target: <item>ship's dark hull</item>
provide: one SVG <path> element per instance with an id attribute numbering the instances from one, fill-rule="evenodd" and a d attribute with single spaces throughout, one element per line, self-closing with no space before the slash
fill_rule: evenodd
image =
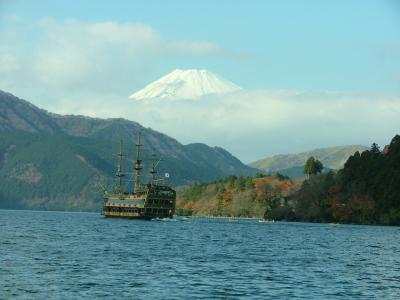
<path id="1" fill-rule="evenodd" d="M 114 210 L 103 209 L 103 213 L 102 213 L 104 217 L 119 218 L 136 219 L 149 220 L 159 218 L 172 218 L 173 216 L 172 212 L 168 210 L 164 209 L 152 210 L 145 211 L 144 209 L 139 209 L 135 212 L 131 212 L 133 211 L 128 208 L 118 207 L 120 208 L 114 208 Z"/>
<path id="2" fill-rule="evenodd" d="M 140 195 L 121 194 L 115 195 L 117 194 L 112 195 L 108 194 L 104 199 L 102 214 L 106 217 L 140 219 L 172 218 L 175 211 L 176 192 L 168 187 L 158 186 L 156 187 L 151 187 L 144 193 Z"/>
<path id="3" fill-rule="evenodd" d="M 168 184 L 163 183 L 163 180 L 158 180 L 156 167 L 160 161 L 152 155 L 152 166 L 150 171 L 151 177 L 151 181 L 147 184 L 140 184 L 140 175 L 142 168 L 142 161 L 140 157 L 141 142 L 141 135 L 139 131 L 136 146 L 136 162 L 134 166 L 134 183 L 133 190 L 126 190 L 123 178 L 130 173 L 123 172 L 122 164 L 124 155 L 123 153 L 122 140 L 120 143 L 120 149 L 118 155 L 118 160 L 116 176 L 118 179 L 118 183 L 112 192 L 108 192 L 105 188 L 104 190 L 102 214 L 106 217 L 136 219 L 153 219 L 172 218 L 175 211 L 176 197 L 176 191 L 171 188 Z"/>

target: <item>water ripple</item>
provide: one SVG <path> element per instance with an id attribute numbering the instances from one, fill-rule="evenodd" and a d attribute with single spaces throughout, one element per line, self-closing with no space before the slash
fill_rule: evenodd
<path id="1" fill-rule="evenodd" d="M 255 299 L 277 298 L 316 299 L 400 299 L 400 231 L 398 227 L 391 227 L 289 223 L 262 224 L 254 222 L 150 222 L 103 218 L 98 214 L 16 211 L 0 210 L 0 299 L 42 299 L 46 298 L 69 299 L 103 298 L 108 299 L 132 298 L 147 299 Z"/>

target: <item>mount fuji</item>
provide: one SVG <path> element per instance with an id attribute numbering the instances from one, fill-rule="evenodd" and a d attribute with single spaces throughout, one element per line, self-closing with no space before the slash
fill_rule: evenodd
<path id="1" fill-rule="evenodd" d="M 223 94 L 235 92 L 241 90 L 241 87 L 209 71 L 202 69 L 190 69 L 186 70 L 177 69 L 152 83 L 128 97 L 135 100 L 152 99 L 167 99 L 171 100 L 190 99 L 195 99 L 206 95 L 215 94 Z"/>

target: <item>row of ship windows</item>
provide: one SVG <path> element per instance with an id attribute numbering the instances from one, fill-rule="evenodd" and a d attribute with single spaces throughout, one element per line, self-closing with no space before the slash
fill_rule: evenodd
<path id="1" fill-rule="evenodd" d="M 146 203 L 146 205 L 159 205 L 170 206 L 172 205 L 172 201 L 167 200 L 163 200 L 153 199 L 152 200 L 148 200 Z"/>
<path id="2" fill-rule="evenodd" d="M 146 213 L 155 214 L 153 213 L 160 214 L 168 214 L 172 212 L 172 210 L 163 208 L 162 209 L 158 208 L 148 208 L 147 210 L 146 208 Z"/>
<path id="3" fill-rule="evenodd" d="M 110 212 L 130 212 L 137 213 L 139 210 L 136 208 L 129 208 L 113 207 L 107 207 L 105 210 L 105 211 Z"/>
<path id="4" fill-rule="evenodd" d="M 168 191 L 154 191 L 149 194 L 156 196 L 158 196 L 156 195 L 163 196 L 174 197 L 175 195 L 175 193 Z"/>

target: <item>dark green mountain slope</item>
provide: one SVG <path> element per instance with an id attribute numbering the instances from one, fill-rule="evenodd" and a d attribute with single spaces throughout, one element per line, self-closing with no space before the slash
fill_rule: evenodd
<path id="1" fill-rule="evenodd" d="M 100 185 L 111 186 L 115 170 L 116 156 L 120 139 L 124 141 L 124 151 L 126 155 L 126 170 L 131 172 L 133 168 L 134 141 L 137 132 L 142 131 L 144 145 L 143 154 L 145 169 L 150 167 L 150 158 L 153 153 L 163 159 L 159 169 L 160 177 L 166 172 L 170 173 L 170 182 L 176 186 L 198 181 L 214 180 L 229 175 L 250 175 L 255 173 L 254 169 L 246 166 L 222 148 L 212 147 L 202 144 L 183 145 L 174 139 L 137 123 L 122 119 L 98 119 L 79 116 L 63 116 L 51 114 L 9 94 L 1 92 L 0 100 L 0 208 L 30 208 L 72 210 L 94 210 L 98 208 L 101 195 Z M 145 180 L 148 173 L 144 173 Z"/>
<path id="2" fill-rule="evenodd" d="M 99 195 L 100 187 L 96 186 L 100 183 L 107 184 L 113 171 L 113 166 L 99 154 L 93 152 L 86 146 L 88 141 L 84 139 L 62 135 L 45 135 L 22 132 L 0 133 L 0 189 L 2 197 L 0 201 L 0 208 L 25 208 L 73 210 L 90 210 L 97 206 L 95 202 Z M 101 147 L 106 145 L 91 140 L 93 146 Z"/>

